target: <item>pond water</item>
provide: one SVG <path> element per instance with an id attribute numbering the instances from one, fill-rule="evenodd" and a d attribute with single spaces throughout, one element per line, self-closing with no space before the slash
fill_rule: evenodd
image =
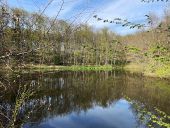
<path id="1" fill-rule="evenodd" d="M 22 105 L 18 107 L 18 113 L 14 124 L 16 127 L 31 128 L 140 128 L 153 127 L 158 128 L 169 127 L 170 119 L 169 114 L 170 116 L 170 81 L 156 78 L 143 77 L 141 74 L 134 74 L 121 71 L 75 71 L 77 72 L 69 71 L 58 71 L 56 72 L 42 72 L 19 74 L 15 75 L 9 74 L 1 74 L 1 81 L 12 86 L 8 86 L 8 90 L 0 91 L 0 110 L 5 115 L 12 119 L 14 110 L 17 109 L 16 99 L 21 99 L 23 100 Z M 22 99 L 18 96 L 19 91 L 24 91 L 24 89 L 20 89 L 25 85 L 29 85 L 35 93 L 27 99 Z M 9 122 L 4 117 L 0 116 L 0 120 L 4 120 L 2 124 L 6 127 Z M 156 122 L 152 119 L 152 115 L 156 116 Z M 160 119 L 164 124 L 159 125 Z M 161 118 L 162 116 L 166 116 L 166 118 Z M 27 86 L 26 90 L 30 90 Z"/>

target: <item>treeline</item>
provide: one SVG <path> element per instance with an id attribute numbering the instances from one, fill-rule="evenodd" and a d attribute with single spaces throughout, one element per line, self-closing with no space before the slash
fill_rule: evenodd
<path id="1" fill-rule="evenodd" d="M 67 22 L 63 20 L 59 20 L 52 18 L 50 18 L 44 15 L 36 13 L 30 13 L 24 10 L 16 8 L 12 9 L 2 6 L 0 12 L 0 55 L 1 63 L 6 62 L 13 65 L 20 64 L 26 64 L 30 63 L 35 64 L 46 64 L 69 65 L 88 65 L 90 64 L 95 65 L 114 64 L 118 63 L 120 64 L 125 62 L 125 55 L 124 46 L 120 42 L 116 40 L 116 35 L 112 32 L 105 28 L 98 31 L 94 31 L 93 28 L 85 24 L 75 25 L 72 23 Z"/>
<path id="2" fill-rule="evenodd" d="M 149 72 L 155 72 L 156 70 L 160 70 L 159 73 L 170 72 L 170 10 L 165 10 L 164 17 L 160 22 L 159 18 L 154 14 L 147 15 L 148 19 L 148 25 L 149 29 L 145 30 L 145 29 L 135 34 L 124 36 L 125 37 L 121 38 L 121 42 L 127 43 L 126 44 L 127 48 L 129 49 L 127 53 L 126 54 L 128 58 L 127 59 L 131 61 L 131 62 L 143 64 L 145 70 Z M 161 70 L 162 68 L 162 72 Z"/>
<path id="3" fill-rule="evenodd" d="M 1 6 L 0 13 L 0 64 L 9 64 L 13 66 L 20 64 L 32 64 L 65 65 L 117 65 L 117 64 L 121 65 L 130 62 L 146 64 L 148 67 L 148 63 L 151 68 L 158 65 L 162 66 L 162 64 L 168 65 L 170 61 L 170 15 L 169 11 L 165 11 L 164 19 L 160 22 L 156 16 L 157 15 L 146 15 L 148 18 L 148 28 L 144 29 L 137 33 L 131 35 L 123 36 L 118 36 L 113 32 L 106 28 L 99 30 L 95 30 L 90 26 L 86 24 L 82 24 L 76 25 L 76 24 L 67 22 L 63 20 L 59 20 L 58 17 L 50 18 L 41 13 L 30 13 L 24 10 L 17 8 L 10 9 L 6 6 Z"/>

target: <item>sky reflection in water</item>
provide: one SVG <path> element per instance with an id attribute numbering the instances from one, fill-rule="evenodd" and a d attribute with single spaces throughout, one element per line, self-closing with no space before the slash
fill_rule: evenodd
<path id="1" fill-rule="evenodd" d="M 35 88 L 39 85 L 41 85 L 34 96 L 33 96 L 23 104 L 22 109 L 24 111 L 20 111 L 17 118 L 17 125 L 18 127 L 24 123 L 23 127 L 26 128 L 146 128 L 149 122 L 147 113 L 148 111 L 154 113 L 154 109 L 155 107 L 163 111 L 169 115 L 170 111 L 169 107 L 170 105 L 170 98 L 169 81 L 160 79 L 144 77 L 140 74 L 132 74 L 120 71 L 106 72 L 101 71 L 95 72 L 72 72 L 62 71 L 64 72 L 44 73 L 37 73 L 21 75 L 22 77 L 17 79 L 17 83 L 13 83 L 13 85 L 16 90 L 16 92 L 12 89 L 3 95 L 1 105 L 5 108 L 12 108 L 10 109 L 6 109 L 5 114 L 11 112 L 15 104 L 15 98 L 17 93 L 18 83 L 26 84 L 31 83 Z M 14 76 L 9 79 L 11 83 L 16 79 Z M 154 124 L 151 120 L 149 124 Z M 4 125 L 8 123 L 4 121 Z M 30 114 L 26 113 L 30 111 Z"/>
<path id="2" fill-rule="evenodd" d="M 137 122 L 133 113 L 131 110 L 131 104 L 127 101 L 125 99 L 121 99 L 113 103 L 107 107 L 95 106 L 94 107 L 89 109 L 85 112 L 86 111 L 80 111 L 80 113 L 77 113 L 73 112 L 70 114 L 63 116 L 55 116 L 51 118 L 48 118 L 44 120 L 38 124 L 34 125 L 27 124 L 23 127 L 28 128 L 30 127 L 35 128 L 79 128 L 95 128 L 93 127 L 100 128 L 134 128 L 137 126 Z"/>

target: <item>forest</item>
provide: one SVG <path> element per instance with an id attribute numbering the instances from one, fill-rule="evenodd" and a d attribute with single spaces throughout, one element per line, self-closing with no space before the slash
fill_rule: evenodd
<path id="1" fill-rule="evenodd" d="M 30 13 L 24 10 L 17 8 L 10 8 L 6 6 L 1 6 L 0 14 L 1 20 L 1 25 L 0 29 L 1 33 L 0 54 L 0 60 L 1 65 L 10 65 L 10 67 L 24 66 L 30 64 L 37 65 L 35 64 L 58 65 L 101 65 L 124 66 L 130 63 L 137 64 L 141 64 L 138 66 L 146 67 L 145 71 L 150 72 L 156 72 L 168 75 L 167 73 L 170 72 L 169 66 L 170 60 L 170 25 L 170 16 L 169 9 L 165 10 L 164 19 L 160 22 L 155 14 L 145 15 L 148 17 L 147 22 L 149 29 L 142 28 L 138 33 L 121 36 L 111 31 L 106 27 L 100 30 L 96 30 L 91 26 L 87 24 L 81 24 L 77 25 L 73 23 L 69 23 L 63 20 L 58 20 L 56 16 L 56 18 L 50 18 L 42 14 L 36 13 Z M 130 29 L 133 29 L 134 25 L 129 24 L 125 23 L 125 24 L 122 23 L 122 27 L 130 26 Z M 107 20 L 103 20 L 103 22 L 107 22 Z M 94 16 L 95 21 L 96 16 Z M 121 24 L 119 22 L 116 24 Z M 96 20 L 100 20 L 99 18 Z"/>
<path id="2" fill-rule="evenodd" d="M 109 21 L 105 19 L 97 18 L 97 15 L 92 16 L 96 22 L 107 22 L 119 24 L 123 27 L 131 27 L 128 29 L 132 29 L 137 27 L 141 30 L 133 34 L 122 36 L 117 34 L 105 27 L 102 29 L 96 30 L 91 26 L 87 24 L 78 24 L 70 23 L 57 17 L 58 15 L 54 18 L 50 18 L 42 13 L 31 13 L 19 8 L 11 8 L 7 5 L 2 5 L 0 11 L 0 37 L 1 41 L 0 46 L 0 64 L 3 66 L 7 66 L 13 68 L 19 67 L 23 67 L 29 64 L 35 65 L 39 64 L 52 65 L 102 65 L 123 66 L 130 64 L 134 64 L 131 66 L 141 67 L 146 72 L 156 72 L 162 75 L 169 75 L 170 69 L 169 65 L 170 63 L 170 25 L 170 16 L 169 9 L 165 9 L 164 17 L 160 22 L 156 14 L 150 14 L 146 15 L 146 21 L 147 29 L 143 26 L 139 24 L 134 24 L 127 21 L 124 23 L 121 22 L 121 19 L 117 18 L 116 21 Z"/>
<path id="3" fill-rule="evenodd" d="M 66 66 L 75 65 L 99 65 L 124 66 L 131 64 L 134 66 L 142 68 L 144 72 L 155 73 L 166 76 L 169 75 L 170 69 L 170 43 L 170 13 L 169 9 L 165 9 L 164 17 L 160 22 L 156 14 L 151 14 L 145 15 L 147 28 L 142 24 L 137 24 L 131 23 L 127 21 L 122 22 L 120 18 L 115 19 L 115 21 L 107 21 L 109 20 L 98 18 L 97 15 L 92 16 L 96 22 L 114 22 L 130 29 L 137 27 L 141 30 L 133 34 L 122 36 L 117 34 L 105 27 L 102 29 L 96 30 L 91 26 L 87 24 L 83 23 L 79 24 L 70 23 L 62 19 L 58 19 L 58 14 L 55 18 L 51 18 L 43 14 L 44 9 L 41 13 L 31 13 L 19 8 L 11 8 L 7 5 L 2 5 L 0 11 L 0 37 L 1 41 L 0 46 L 0 63 L 2 66 L 14 68 L 19 67 L 25 67 L 30 64 L 33 65 L 41 64 L 50 65 L 68 65 Z"/>
<path id="4" fill-rule="evenodd" d="M 47 15 L 46 11 L 51 7 L 51 4 L 59 2 L 56 0 L 32 0 L 28 1 L 24 0 L 0 0 L 0 128 L 66 128 L 70 127 L 77 128 L 90 128 L 94 127 L 103 128 L 170 128 L 170 108 L 169 110 L 170 101 L 170 5 L 169 0 L 140 0 L 135 3 L 131 0 L 126 4 L 127 0 L 108 1 L 107 7 L 115 8 L 117 9 L 113 19 L 105 13 L 103 14 L 96 11 L 90 13 L 90 18 L 81 23 L 77 14 L 72 21 L 59 16 L 64 11 L 69 10 L 66 14 L 68 15 L 73 12 L 75 7 L 81 10 L 84 6 L 84 1 L 72 0 L 60 0 L 54 16 Z M 148 3 L 151 10 L 164 10 L 162 15 L 153 11 L 142 16 L 144 17 L 136 17 L 132 20 L 130 16 L 126 19 L 122 17 L 116 17 L 116 13 L 122 11 L 117 8 L 123 5 L 125 10 L 137 5 L 143 9 L 147 9 Z M 27 5 L 22 4 L 22 2 L 31 3 L 42 10 L 34 11 L 32 6 L 28 9 Z M 126 29 L 128 33 L 120 34 L 111 27 L 119 27 L 119 31 Z M 96 5 L 95 1 L 97 1 L 97 5 L 104 6 L 103 0 L 95 0 L 90 4 Z M 159 8 L 156 6 L 162 7 L 160 3 L 166 3 L 166 8 Z M 42 8 L 38 6 L 41 2 L 45 3 Z M 67 4 L 71 6 L 72 10 L 66 9 Z M 136 15 L 144 10 L 137 9 Z M 91 1 L 87 0 L 86 2 L 87 6 Z M 87 21 L 92 21 L 96 24 L 91 24 Z M 97 28 L 97 24 L 103 27 Z M 88 14 L 80 13 L 83 16 Z M 11 6 L 12 1 L 15 6 Z M 144 19 L 144 21 L 139 20 Z"/>

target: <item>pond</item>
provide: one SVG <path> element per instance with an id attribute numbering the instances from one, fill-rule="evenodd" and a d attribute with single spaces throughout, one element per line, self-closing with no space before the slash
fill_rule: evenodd
<path id="1" fill-rule="evenodd" d="M 55 72 L 40 72 L 20 74 L 1 74 L 1 81 L 6 84 L 8 89 L 2 90 L 2 86 L 0 93 L 0 111 L 6 117 L 3 117 L 1 113 L 0 118 L 4 127 L 7 127 L 12 124 L 12 120 L 15 127 L 32 128 L 146 128 L 152 127 L 157 128 L 170 127 L 170 81 L 164 79 L 144 77 L 142 74 L 134 74 L 122 71 L 57 71 Z M 31 92 L 35 92 L 32 95 L 27 97 Z M 30 87 L 32 91 L 28 91 Z"/>

